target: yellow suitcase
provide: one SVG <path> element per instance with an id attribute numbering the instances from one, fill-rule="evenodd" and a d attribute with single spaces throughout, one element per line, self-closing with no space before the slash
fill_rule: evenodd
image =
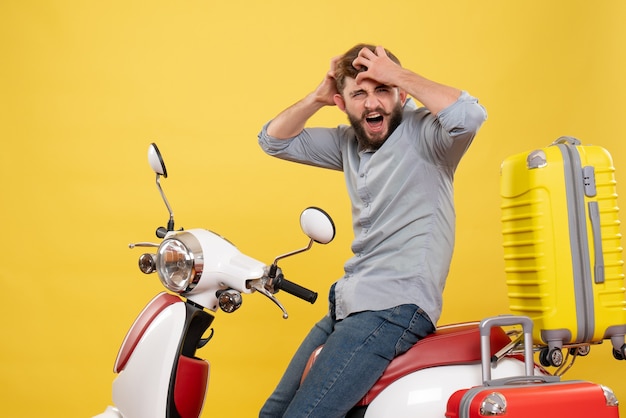
<path id="1" fill-rule="evenodd" d="M 511 156 L 503 161 L 501 168 L 502 228 L 506 279 L 511 313 L 529 316 L 534 322 L 533 342 L 543 346 L 539 359 L 543 365 L 560 366 L 563 360 L 562 345 L 578 346 L 611 339 L 614 357 L 621 360 L 626 359 L 626 297 L 615 177 L 612 159 L 608 151 L 599 146 L 583 146 L 576 138 L 562 137 L 548 147 Z"/>

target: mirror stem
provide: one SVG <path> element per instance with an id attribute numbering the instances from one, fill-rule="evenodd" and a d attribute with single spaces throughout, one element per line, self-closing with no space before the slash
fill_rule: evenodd
<path id="1" fill-rule="evenodd" d="M 166 197 L 160 184 L 160 179 L 161 175 L 157 173 L 156 176 L 156 183 L 160 193 L 169 213 L 170 217 L 168 223 L 168 231 L 173 231 L 174 229 L 174 215 L 170 205 Z"/>
<path id="2" fill-rule="evenodd" d="M 285 258 L 308 250 L 311 249 L 312 245 L 313 245 L 314 241 L 312 238 L 309 242 L 308 246 L 279 256 L 274 259 L 273 265 L 277 265 L 278 261 Z"/>

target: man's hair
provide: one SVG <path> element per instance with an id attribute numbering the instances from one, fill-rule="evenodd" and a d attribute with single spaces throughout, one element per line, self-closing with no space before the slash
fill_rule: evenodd
<path id="1" fill-rule="evenodd" d="M 373 52 L 375 51 L 376 46 L 369 44 L 357 44 L 345 53 L 341 57 L 336 64 L 335 71 L 335 77 L 337 90 L 341 94 L 345 86 L 345 77 L 356 78 L 356 75 L 360 72 L 366 71 L 367 68 L 356 69 L 352 64 L 357 57 L 359 53 L 363 48 L 367 48 Z M 386 49 L 385 51 L 391 60 L 400 65 L 402 64 L 396 56 Z"/>

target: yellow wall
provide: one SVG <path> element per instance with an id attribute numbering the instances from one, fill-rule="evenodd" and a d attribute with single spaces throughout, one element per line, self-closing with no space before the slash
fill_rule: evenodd
<path id="1" fill-rule="evenodd" d="M 196 0 L 182 1 L 35 1 L 7 0 L 0 2 L 0 218 L 1 225 L 0 382 L 1 415 L 9 417 L 84 417 L 100 412 L 110 401 L 111 368 L 118 346 L 135 315 L 160 287 L 156 276 L 144 277 L 135 266 L 139 252 L 127 249 L 128 242 L 152 239 L 154 228 L 167 220 L 145 157 L 148 142 L 156 141 L 165 155 L 171 177 L 163 182 L 181 227 L 208 227 L 228 237 L 247 254 L 269 262 L 276 255 L 305 244 L 297 222 L 299 211 L 310 204 L 326 208 L 334 217 L 339 231 L 336 242 L 284 263 L 288 276 L 324 293 L 341 272 L 351 237 L 349 210 L 341 175 L 286 163 L 266 157 L 256 145 L 256 133 L 267 119 L 317 85 L 333 56 L 362 41 L 383 44 L 400 56 L 404 64 L 428 77 L 469 90 L 489 109 L 489 119 L 459 169 L 457 177 L 458 239 L 441 323 L 471 320 L 507 312 L 499 220 L 499 164 L 506 155 L 546 145 L 560 135 L 572 135 L 612 151 L 620 184 L 626 183 L 626 150 L 623 132 L 626 62 L 624 51 L 626 2 L 614 0 L 596 2 L 563 0 L 380 1 Z M 325 309 L 324 296 L 313 306 L 282 296 L 292 318 L 284 322 L 275 306 L 254 294 L 236 315 L 218 314 L 215 341 L 200 352 L 212 360 L 211 384 L 204 416 L 212 416 L 216 406 L 234 416 L 253 416 L 272 388 L 299 340 Z M 613 360 L 607 342 L 579 361 L 567 377 L 587 379 L 612 386 L 626 403 L 625 363 Z M 346 120 L 337 109 L 327 109 L 315 117 L 315 123 L 336 124 Z"/>

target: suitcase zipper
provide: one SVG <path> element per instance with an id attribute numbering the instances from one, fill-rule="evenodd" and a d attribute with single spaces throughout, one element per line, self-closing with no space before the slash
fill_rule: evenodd
<path id="1" fill-rule="evenodd" d="M 585 193 L 581 160 L 578 151 L 574 145 L 564 144 L 556 144 L 563 156 L 569 225 L 573 272 L 574 287 L 576 304 L 577 324 L 578 328 L 576 342 L 590 341 L 593 336 L 595 322 L 591 270 L 586 222 Z"/>

